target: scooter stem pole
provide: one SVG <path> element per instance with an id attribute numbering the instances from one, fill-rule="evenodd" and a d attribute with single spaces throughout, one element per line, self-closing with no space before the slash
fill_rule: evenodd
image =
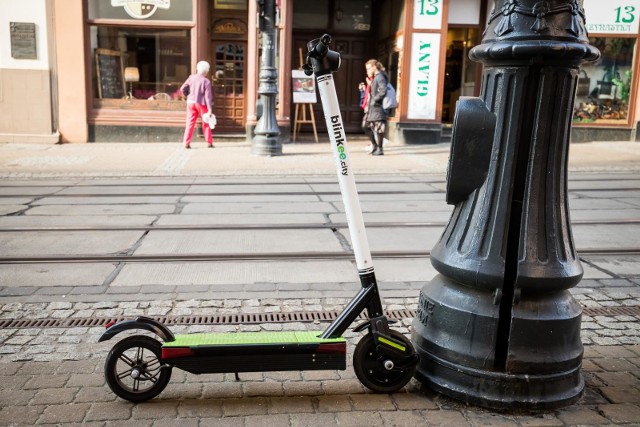
<path id="1" fill-rule="evenodd" d="M 304 69 L 307 75 L 315 74 L 329 136 L 334 156 L 335 164 L 354 254 L 362 288 L 349 304 L 323 333 L 321 338 L 332 338 L 342 335 L 361 312 L 366 309 L 370 318 L 378 318 L 383 316 L 382 304 L 378 291 L 368 240 L 366 235 L 363 217 L 358 195 L 345 134 L 344 127 L 332 73 L 338 70 L 340 63 L 340 53 L 328 49 L 332 38 L 326 33 L 321 38 L 313 40 L 307 44 L 308 50 L 307 60 Z"/>
<path id="2" fill-rule="evenodd" d="M 357 267 L 360 275 L 373 273 L 373 266 L 369 244 L 366 234 L 362 212 L 356 187 L 355 179 L 351 163 L 342 119 L 335 87 L 333 76 L 329 73 L 317 77 L 318 89 L 322 104 L 335 162 L 337 174 L 356 262 Z"/>

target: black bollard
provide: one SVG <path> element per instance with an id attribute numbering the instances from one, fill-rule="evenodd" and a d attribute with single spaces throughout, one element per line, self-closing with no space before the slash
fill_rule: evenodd
<path id="1" fill-rule="evenodd" d="M 470 403 L 495 408 L 553 408 L 572 403 L 580 397 L 585 384 L 580 374 L 583 349 L 580 337 L 581 307 L 567 291 L 581 280 L 583 272 L 572 238 L 567 195 L 567 163 L 571 122 L 579 65 L 599 58 L 599 50 L 588 44 L 582 0 L 497 0 L 481 44 L 470 51 L 470 58 L 484 64 L 481 98 L 461 97 L 456 108 L 447 181 L 447 203 L 455 205 L 450 221 L 431 255 L 432 264 L 440 274 L 422 288 L 417 316 L 414 320 L 413 340 L 420 359 L 416 376 L 421 381 L 439 392 Z"/>

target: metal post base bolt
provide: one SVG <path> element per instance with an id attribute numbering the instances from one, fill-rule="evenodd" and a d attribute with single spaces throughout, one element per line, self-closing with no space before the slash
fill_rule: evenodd
<path id="1" fill-rule="evenodd" d="M 583 350 L 580 338 L 581 307 L 567 291 L 581 280 L 583 272 L 573 241 L 567 198 L 567 161 L 574 97 L 580 64 L 598 59 L 599 51 L 588 44 L 582 0 L 497 0 L 481 44 L 470 51 L 470 58 L 485 64 L 481 98 L 462 97 L 456 107 L 447 184 L 447 202 L 455 206 L 450 222 L 432 252 L 431 262 L 440 274 L 421 289 L 418 312 L 414 320 L 413 341 L 420 358 L 416 376 L 422 382 L 442 393 L 469 403 L 496 408 L 552 408 L 572 403 L 580 397 L 584 387 L 580 372 Z"/>

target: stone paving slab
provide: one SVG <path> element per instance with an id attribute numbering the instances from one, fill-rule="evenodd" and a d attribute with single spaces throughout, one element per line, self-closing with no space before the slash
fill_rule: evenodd
<path id="1" fill-rule="evenodd" d="M 569 205 L 572 212 L 578 210 L 596 210 L 603 209 L 607 210 L 624 209 L 633 209 L 632 200 L 628 200 L 620 201 L 622 200 L 604 199 L 582 198 L 579 199 L 575 198 L 569 198 Z"/>
<path id="2" fill-rule="evenodd" d="M 156 220 L 157 216 L 145 215 L 103 215 L 81 216 L 56 216 L 34 215 L 23 215 L 21 216 L 4 216 L 0 217 L 0 227 L 4 230 L 15 228 L 33 228 L 70 227 L 94 227 L 107 226 L 111 227 L 128 226 L 146 226 L 151 224 Z"/>
<path id="3" fill-rule="evenodd" d="M 62 196 L 74 195 L 76 196 L 81 195 L 96 196 L 103 195 L 131 195 L 146 196 L 156 194 L 185 194 L 190 187 L 189 185 L 162 185 L 162 183 L 154 181 L 152 186 L 147 183 L 139 183 L 143 185 L 135 185 L 127 180 L 121 180 L 119 184 L 110 185 L 107 183 L 100 183 L 100 185 L 86 185 L 92 183 L 92 181 L 85 182 L 85 185 L 68 187 L 55 194 Z"/>
<path id="4" fill-rule="evenodd" d="M 6 287 L 0 295 L 14 295 L 33 294 L 35 290 L 26 288 L 40 288 L 40 293 L 47 293 L 46 288 L 60 288 L 61 292 L 78 295 L 83 292 L 89 294 L 104 294 L 110 285 L 110 292 L 123 293 L 123 288 L 138 288 L 145 285 L 157 290 L 172 285 L 179 292 L 189 292 L 188 287 L 203 286 L 202 292 L 216 293 L 227 291 L 245 292 L 284 291 L 289 293 L 320 292 L 325 293 L 353 290 L 352 284 L 358 282 L 355 263 L 350 256 L 343 261 L 313 260 L 290 261 L 200 262 L 120 263 L 117 268 L 109 263 L 48 264 L 44 263 L 32 264 L 0 265 L 0 287 Z M 433 278 L 436 273 L 428 258 L 376 258 L 373 261 L 379 286 L 383 289 L 393 289 L 394 293 L 419 289 L 424 282 Z M 631 283 L 620 279 L 637 277 L 640 270 L 640 261 L 636 256 L 618 260 L 615 256 L 587 258 L 582 263 L 584 271 L 583 281 L 571 292 L 576 293 L 583 289 L 592 290 L 594 280 L 612 280 L 607 285 L 613 288 L 635 286 Z"/>
<path id="5" fill-rule="evenodd" d="M 366 230 L 370 247 L 373 252 L 378 251 L 426 251 L 433 247 L 442 234 L 442 229 L 438 227 L 372 227 Z M 341 228 L 339 229 L 351 245 L 351 237 L 347 228 Z"/>
<path id="6" fill-rule="evenodd" d="M 41 215 L 52 216 L 57 215 L 62 216 L 66 215 L 75 216 L 108 215 L 154 215 L 174 213 L 176 207 L 172 204 L 147 204 L 119 205 L 103 204 L 101 205 L 76 205 L 71 209 L 66 205 L 55 205 L 37 206 L 29 209 L 26 213 L 28 215 Z"/>
<path id="7" fill-rule="evenodd" d="M 26 205 L 30 203 L 35 199 L 31 197 L 32 198 L 20 197 L 0 197 L 0 208 L 2 204 L 3 205 Z"/>
<path id="8" fill-rule="evenodd" d="M 391 194 L 360 193 L 359 198 L 361 202 L 371 202 L 408 201 L 429 201 L 433 202 L 433 205 L 438 207 L 447 206 L 445 202 L 444 203 L 445 194 L 441 192 L 433 193 L 411 193 L 405 194 L 401 193 Z M 342 199 L 339 193 L 335 194 L 319 194 L 318 198 L 323 201 L 334 202 L 342 202 Z"/>
<path id="9" fill-rule="evenodd" d="M 191 254 L 195 253 L 204 254 L 210 253 L 217 254 L 259 253 L 278 252 L 289 253 L 312 252 L 341 252 L 345 250 L 331 230 L 325 229 L 285 229 L 281 230 L 182 230 L 178 231 L 164 230 L 154 230 L 150 231 L 135 252 L 136 255 L 155 254 Z"/>
<path id="10" fill-rule="evenodd" d="M 291 183 L 284 183 L 280 182 L 276 183 L 263 182 L 252 184 L 245 184 L 237 183 L 235 181 L 229 184 L 223 182 L 213 185 L 203 185 L 191 186 L 186 192 L 187 194 L 198 193 L 202 193 L 223 194 L 227 193 L 250 194 L 258 194 L 266 192 L 279 194 L 298 193 L 302 192 L 305 193 L 310 193 L 311 186 L 307 184 Z"/>
<path id="11" fill-rule="evenodd" d="M 217 214 L 213 215 L 203 214 L 191 214 L 161 215 L 155 223 L 156 225 L 167 226 L 172 225 L 176 226 L 185 225 L 201 226 L 226 224 L 231 225 L 245 225 L 266 224 L 270 225 L 285 224 L 323 224 L 327 222 L 324 214 L 316 213 L 287 214 L 289 213 L 271 214 L 248 213 L 246 214 Z"/>
<path id="12" fill-rule="evenodd" d="M 338 211 L 333 204 L 324 202 L 305 202 L 295 203 L 275 202 L 273 203 L 235 203 L 231 204 L 211 203 L 190 203 L 183 208 L 182 212 L 186 214 L 222 214 L 237 213 L 241 214 L 252 213 L 265 214 L 284 213 L 334 213 Z"/>
<path id="13" fill-rule="evenodd" d="M 616 276 L 629 277 L 636 277 L 640 276 L 640 261 L 637 256 L 624 255 L 608 256 L 599 256 L 589 255 L 584 257 L 590 263 L 603 271 L 606 271 Z"/>
<path id="14" fill-rule="evenodd" d="M 14 186 L 16 185 L 5 186 L 4 182 L 0 187 L 0 195 L 5 196 L 18 196 L 22 197 L 27 196 L 39 196 L 55 194 L 59 192 L 65 188 L 61 186 L 33 186 L 33 182 L 26 186 Z"/>
<path id="15" fill-rule="evenodd" d="M 409 200 L 387 201 L 370 201 L 366 200 L 361 202 L 361 208 L 364 213 L 371 212 L 398 212 L 417 211 L 426 214 L 430 211 L 450 211 L 451 208 L 443 202 L 435 202 L 427 200 Z M 341 200 L 334 203 L 341 213 L 345 211 Z"/>
<path id="16" fill-rule="evenodd" d="M 429 183 L 415 182 L 398 182 L 394 183 L 382 182 L 369 182 L 363 179 L 364 180 L 357 180 L 357 187 L 359 192 L 368 192 L 372 191 L 381 192 L 396 192 L 400 191 L 409 192 L 431 192 L 436 191 Z M 314 192 L 335 192 L 340 190 L 337 184 L 326 183 L 328 184 L 310 184 L 311 187 Z"/>
<path id="17" fill-rule="evenodd" d="M 625 200 L 625 202 L 635 207 L 640 207 L 640 200 L 630 199 L 629 200 Z"/>
<path id="18" fill-rule="evenodd" d="M 94 231 L 90 233 L 79 231 L 52 231 L 44 233 L 33 231 L 16 233 L 0 233 L 0 255 L 6 257 L 30 256 L 69 255 L 73 254 L 80 255 L 121 254 L 127 253 L 142 236 L 143 231 Z"/>
<path id="19" fill-rule="evenodd" d="M 628 201 L 626 199 L 631 199 L 640 200 L 640 191 L 634 189 L 632 190 L 630 189 L 625 191 L 619 190 L 593 191 L 586 190 L 580 191 L 573 191 L 572 194 L 575 197 L 580 198 L 584 198 L 597 199 L 604 198 L 623 199 L 620 201 Z M 636 183 L 634 188 L 640 187 L 640 183 Z"/>
<path id="20" fill-rule="evenodd" d="M 614 188 L 637 189 L 640 185 L 640 180 L 636 174 L 614 174 L 610 175 L 604 174 L 593 175 L 587 174 L 573 174 L 569 173 L 568 186 L 570 192 L 578 191 L 601 190 L 608 189 L 612 187 L 611 181 L 616 181 L 613 185 Z M 591 193 L 595 191 L 590 191 Z"/>
<path id="21" fill-rule="evenodd" d="M 90 205 L 107 205 L 116 204 L 123 205 L 160 204 L 177 204 L 181 196 L 110 196 L 104 197 L 96 196 L 74 197 L 69 197 L 53 196 L 51 197 L 45 197 L 31 203 L 31 206 L 58 205 L 60 206 L 67 205 L 77 206 Z"/>
<path id="22" fill-rule="evenodd" d="M 112 287 L 150 285 L 222 285 L 232 287 L 249 284 L 288 283 L 333 283 L 357 279 L 357 272 L 353 264 L 349 261 L 272 261 L 268 262 L 236 263 L 230 262 L 208 263 L 144 263 L 126 264 L 111 283 Z"/>
<path id="23" fill-rule="evenodd" d="M 640 241 L 640 226 L 637 224 L 608 224 L 586 225 L 576 224 L 572 226 L 574 240 L 576 247 L 579 252 L 588 248 L 637 248 Z"/>
<path id="24" fill-rule="evenodd" d="M 12 214 L 28 209 L 28 205 L 22 205 L 2 204 L 4 205 L 0 205 L 0 215 L 7 215 Z"/>
<path id="25" fill-rule="evenodd" d="M 116 270 L 116 266 L 108 263 L 78 264 L 37 263 L 39 264 L 0 264 L 0 286 L 9 287 L 15 286 L 26 287 L 51 287 L 100 286 L 104 284 L 107 280 Z"/>
<path id="26" fill-rule="evenodd" d="M 299 195 L 301 194 L 271 194 L 255 195 L 197 195 L 185 196 L 180 199 L 182 203 L 265 203 L 284 202 L 291 203 L 312 202 L 316 202 L 320 199 L 318 196 L 311 194 Z"/>
<path id="27" fill-rule="evenodd" d="M 571 210 L 570 215 L 572 221 L 583 221 L 587 220 L 592 221 L 606 220 L 610 221 L 615 220 L 636 220 L 640 219 L 640 209 L 634 208 L 633 207 L 629 209 L 597 210 Z"/>
<path id="28" fill-rule="evenodd" d="M 451 215 L 451 208 L 447 206 L 442 211 L 416 212 L 364 212 L 363 215 L 365 226 L 369 224 L 387 222 L 411 223 L 432 222 L 436 222 L 443 223 L 443 229 Z M 337 213 L 333 214 L 329 214 L 328 217 L 332 223 L 337 223 L 346 224 L 346 215 L 343 213 Z"/>

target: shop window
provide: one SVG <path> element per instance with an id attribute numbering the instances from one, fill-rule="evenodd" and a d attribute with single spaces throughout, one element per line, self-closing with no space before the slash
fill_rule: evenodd
<path id="1" fill-rule="evenodd" d="M 329 11 L 329 0 L 316 0 L 312 1 L 304 0 L 294 0 L 293 15 L 293 27 L 296 29 L 307 29 L 328 28 L 329 23 L 328 19 Z"/>
<path id="2" fill-rule="evenodd" d="M 183 97 L 179 90 L 181 85 L 189 77 L 191 60 L 190 39 L 190 31 L 186 29 L 153 29 L 106 26 L 90 26 L 91 39 L 93 88 L 94 103 L 96 107 L 110 105 L 133 105 L 138 107 L 153 106 L 152 101 L 173 102 L 182 108 Z"/>
<path id="3" fill-rule="evenodd" d="M 369 31 L 371 27 L 371 0 L 360 0 L 342 1 L 336 0 L 334 7 L 334 17 L 333 30 L 352 31 Z"/>
<path id="4" fill-rule="evenodd" d="M 589 42 L 601 51 L 601 58 L 596 62 L 582 66 L 577 86 L 573 122 L 578 123 L 617 124 L 627 125 L 629 121 L 629 108 L 632 94 L 631 89 L 636 38 L 590 37 Z"/>

